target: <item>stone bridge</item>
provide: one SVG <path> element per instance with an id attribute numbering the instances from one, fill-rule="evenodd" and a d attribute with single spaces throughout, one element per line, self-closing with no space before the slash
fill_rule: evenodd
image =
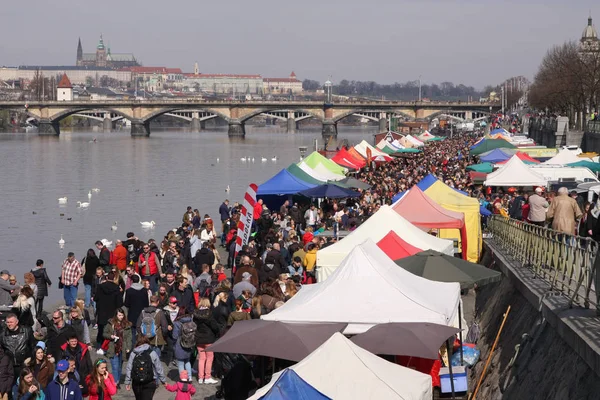
<path id="1" fill-rule="evenodd" d="M 180 99 L 176 100 L 119 100 L 22 102 L 12 101 L 0 102 L 0 109 L 23 112 L 38 120 L 40 135 L 60 135 L 59 122 L 66 117 L 76 114 L 103 120 L 105 128 L 110 127 L 118 117 L 131 121 L 131 136 L 148 136 L 150 132 L 150 121 L 162 115 L 189 118 L 194 130 L 199 130 L 203 121 L 218 117 L 224 119 L 229 125 L 229 136 L 245 137 L 245 121 L 262 114 L 287 121 L 288 131 L 294 131 L 298 120 L 314 118 L 320 121 L 323 126 L 322 133 L 324 137 L 337 136 L 337 123 L 343 119 L 352 115 L 356 115 L 379 122 L 380 131 L 387 131 L 387 121 L 392 116 L 413 120 L 430 120 L 443 115 L 460 120 L 471 120 L 485 117 L 501 108 L 497 103 L 461 102 L 407 102 L 385 101 L 353 101 L 337 102 L 330 104 L 318 101 L 207 101 L 191 99 Z"/>

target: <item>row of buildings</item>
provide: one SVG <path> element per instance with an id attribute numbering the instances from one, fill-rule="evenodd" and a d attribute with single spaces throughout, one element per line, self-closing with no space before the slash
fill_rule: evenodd
<path id="1" fill-rule="evenodd" d="M 207 95 L 257 96 L 268 95 L 295 95 L 303 92 L 302 83 L 293 72 L 286 78 L 264 78 L 260 75 L 226 74 L 209 74 L 200 72 L 196 62 L 193 73 L 186 73 L 177 68 L 142 66 L 132 53 L 112 53 L 101 35 L 95 53 L 84 53 L 80 39 L 77 46 L 76 62 L 74 66 L 34 66 L 0 67 L 0 81 L 15 83 L 25 88 L 36 76 L 53 77 L 59 80 L 66 74 L 73 85 L 90 86 L 107 86 L 115 88 L 131 88 L 153 92 L 175 91 L 200 93 Z"/>

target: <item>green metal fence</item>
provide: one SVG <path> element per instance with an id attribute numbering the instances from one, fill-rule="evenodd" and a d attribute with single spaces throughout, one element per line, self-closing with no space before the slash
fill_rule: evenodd
<path id="1" fill-rule="evenodd" d="M 594 288 L 594 282 L 595 260 L 598 249 L 598 243 L 591 239 L 562 233 L 546 228 L 516 220 L 498 216 L 491 216 L 488 221 L 488 228 L 492 235 L 492 240 L 522 266 L 532 269 L 536 277 L 544 280 L 550 284 L 552 290 L 557 290 L 569 298 L 569 305 L 577 304 L 586 308 L 595 307 L 599 311 L 598 302 Z"/>

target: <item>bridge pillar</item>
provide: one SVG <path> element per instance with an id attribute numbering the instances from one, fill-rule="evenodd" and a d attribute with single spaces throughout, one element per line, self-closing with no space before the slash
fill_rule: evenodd
<path id="1" fill-rule="evenodd" d="M 231 137 L 239 137 L 244 138 L 245 136 L 245 126 L 243 122 L 237 121 L 230 121 L 229 124 L 228 136 Z"/>
<path id="2" fill-rule="evenodd" d="M 202 130 L 206 130 L 206 120 L 201 120 L 200 123 L 200 129 Z"/>
<path id="3" fill-rule="evenodd" d="M 111 118 L 107 118 L 105 117 L 103 121 L 103 132 L 110 132 L 114 130 L 115 126 Z"/>
<path id="4" fill-rule="evenodd" d="M 148 122 L 140 121 L 131 121 L 131 136 L 134 137 L 149 137 L 150 135 L 150 127 Z"/>
<path id="5" fill-rule="evenodd" d="M 325 121 L 323 122 L 322 131 L 322 136 L 324 139 L 328 139 L 333 136 L 335 138 L 337 138 L 337 125 L 335 122 L 331 121 Z"/>
<path id="6" fill-rule="evenodd" d="M 43 136 L 58 136 L 60 133 L 60 129 L 59 122 L 55 121 L 47 120 L 40 120 L 38 124 L 38 135 Z"/>
<path id="7" fill-rule="evenodd" d="M 294 133 L 296 129 L 296 124 L 294 116 L 295 113 L 293 112 L 288 112 L 287 125 L 287 133 Z"/>
<path id="8" fill-rule="evenodd" d="M 384 113 L 380 113 L 379 124 L 379 133 L 386 133 L 388 130 L 388 124 L 387 115 Z"/>
<path id="9" fill-rule="evenodd" d="M 465 120 L 473 120 L 473 112 L 471 111 L 465 111 Z"/>

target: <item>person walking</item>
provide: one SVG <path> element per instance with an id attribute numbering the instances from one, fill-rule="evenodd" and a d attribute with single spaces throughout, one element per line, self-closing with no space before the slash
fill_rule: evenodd
<path id="1" fill-rule="evenodd" d="M 61 282 L 64 287 L 64 299 L 67 307 L 71 307 L 75 305 L 75 301 L 77 297 L 78 284 L 79 280 L 82 275 L 82 270 L 81 265 L 78 260 L 76 260 L 73 252 L 69 252 L 67 257 L 64 261 L 61 268 Z"/>
<path id="2" fill-rule="evenodd" d="M 125 379 L 126 391 L 133 389 L 136 400 L 148 400 L 152 399 L 157 388 L 157 380 L 166 386 L 166 380 L 160 360 L 149 344 L 149 339 L 141 334 L 138 338 L 136 345 L 132 352 L 127 365 Z"/>
<path id="3" fill-rule="evenodd" d="M 19 325 L 19 320 L 15 314 L 9 313 L 6 317 L 6 325 L 0 337 L 0 345 L 4 351 L 8 352 L 12 357 L 14 372 L 14 376 L 18 376 L 21 369 L 24 365 L 26 358 L 30 356 L 35 345 L 35 341 L 31 327 L 23 326 Z"/>
<path id="4" fill-rule="evenodd" d="M 103 336 L 108 343 L 106 354 L 110 361 L 112 374 L 117 385 L 119 388 L 122 369 L 122 362 L 130 353 L 132 346 L 132 325 L 125 317 L 125 313 L 123 309 L 117 309 L 114 317 L 109 320 L 107 325 L 104 327 Z"/>
<path id="5" fill-rule="evenodd" d="M 36 261 L 36 266 L 31 271 L 34 276 L 37 287 L 38 287 L 36 299 L 36 307 L 37 315 L 41 315 L 43 311 L 44 298 L 48 296 L 48 286 L 52 285 L 51 281 L 44 266 L 44 262 L 41 258 Z"/>
<path id="6" fill-rule="evenodd" d="M 211 377 L 211 373 L 214 353 L 204 350 L 211 344 L 215 342 L 220 332 L 220 327 L 215 320 L 210 308 L 210 302 L 208 298 L 201 298 L 198 307 L 193 314 L 193 320 L 197 327 L 195 335 L 196 345 L 198 353 L 198 384 L 215 384 L 219 382 Z"/>
<path id="7" fill-rule="evenodd" d="M 85 294 L 84 303 L 86 308 L 90 307 L 91 303 L 92 293 L 92 289 L 97 268 L 99 267 L 99 260 L 94 250 L 90 248 L 81 263 L 84 271 L 83 280 L 85 290 Z"/>
<path id="8" fill-rule="evenodd" d="M 104 326 L 108 323 L 109 319 L 113 317 L 118 309 L 123 305 L 123 298 L 120 287 L 115 282 L 116 277 L 115 272 L 110 272 L 107 277 L 103 277 L 102 282 L 96 289 L 94 300 L 96 303 L 97 317 L 96 317 L 98 328 L 97 342 L 98 354 L 103 354 L 100 348 L 104 339 L 103 334 Z"/>
<path id="9" fill-rule="evenodd" d="M 80 384 L 83 385 L 83 380 L 92 370 L 93 366 L 88 346 L 78 340 L 76 334 L 73 334 L 66 343 L 61 346 L 62 351 L 59 359 L 73 359 L 75 362 L 75 368 L 80 378 Z"/>
<path id="10" fill-rule="evenodd" d="M 123 245 L 122 241 L 119 239 L 117 239 L 115 248 L 113 251 L 114 261 L 118 271 L 122 274 L 125 270 L 127 265 L 127 261 L 128 251 Z"/>
<path id="11" fill-rule="evenodd" d="M 99 266 L 103 268 L 106 273 L 110 272 L 110 250 L 104 245 L 102 241 L 99 240 L 95 242 L 95 245 L 99 253 L 98 257 L 99 261 Z"/>
<path id="12" fill-rule="evenodd" d="M 190 359 L 195 345 L 195 335 L 197 327 L 193 320 L 191 313 L 187 313 L 185 308 L 181 308 L 179 314 L 174 323 L 173 332 L 173 338 L 175 341 L 174 353 L 179 372 L 185 370 L 188 372 L 188 376 L 192 376 L 192 371 Z"/>
<path id="13" fill-rule="evenodd" d="M 176 392 L 175 400 L 191 400 L 191 396 L 193 396 L 196 392 L 196 390 L 191 382 L 187 373 L 185 370 L 179 373 L 179 381 L 173 384 L 166 384 L 166 389 L 170 392 Z"/>
<path id="14" fill-rule="evenodd" d="M 46 400 L 82 400 L 82 394 L 78 382 L 69 378 L 69 362 L 66 360 L 60 360 L 58 363 L 56 368 L 57 372 L 57 376 L 48 385 L 44 391 Z"/>
<path id="15" fill-rule="evenodd" d="M 33 373 L 41 388 L 44 389 L 52 378 L 55 370 L 54 359 L 47 356 L 45 351 L 46 347 L 45 342 L 39 341 L 36 345 L 34 352 L 27 366 Z"/>
<path id="16" fill-rule="evenodd" d="M 115 378 L 107 371 L 107 363 L 105 359 L 99 358 L 95 363 L 92 372 L 85 377 L 85 385 L 87 389 L 87 393 L 86 398 L 88 395 L 90 400 L 112 400 L 112 396 L 117 395 L 117 386 L 115 383 Z"/>
<path id="17" fill-rule="evenodd" d="M 13 388 L 12 395 L 12 400 L 44 400 L 45 396 L 39 384 L 34 377 L 31 369 L 27 368 L 23 368 Z"/>
<path id="18" fill-rule="evenodd" d="M 160 277 L 161 265 L 158 255 L 150 250 L 150 244 L 144 244 L 142 249 L 143 253 L 139 255 L 139 260 L 138 262 L 140 275 L 142 279 L 146 279 L 150 281 L 150 287 L 153 293 L 157 292 L 158 286 L 158 281 Z"/>
<path id="19" fill-rule="evenodd" d="M 143 310 L 138 318 L 136 325 L 137 333 L 148 337 L 150 343 L 156 353 L 160 358 L 163 346 L 167 344 L 165 337 L 169 331 L 169 326 L 164 311 L 159 308 L 160 298 L 156 295 L 150 296 L 150 305 Z"/>
<path id="20" fill-rule="evenodd" d="M 575 235 L 576 221 L 582 216 L 582 212 L 575 199 L 569 196 L 568 188 L 564 187 L 558 188 L 558 195 L 552 201 L 548 209 L 547 216 L 549 219 L 553 219 L 552 224 L 552 229 L 571 235 Z"/>
<path id="21" fill-rule="evenodd" d="M 548 209 L 549 205 L 545 198 L 541 196 L 543 192 L 542 188 L 539 187 L 535 189 L 534 194 L 530 195 L 528 200 L 529 208 L 528 218 L 531 223 L 543 227 L 546 220 L 546 213 Z"/>
<path id="22" fill-rule="evenodd" d="M 10 276 L 10 272 L 8 270 L 4 270 L 0 272 L 0 305 L 5 305 L 9 306 L 13 304 L 13 299 L 11 293 L 19 288 L 19 286 L 15 284 L 11 284 L 9 280 Z"/>
<path id="23" fill-rule="evenodd" d="M 13 360 L 11 354 L 7 352 L 0 346 L 0 400 L 7 400 L 11 392 L 14 379 L 14 371 Z"/>
<path id="24" fill-rule="evenodd" d="M 127 320 L 134 326 L 136 326 L 139 317 L 143 309 L 149 306 L 149 298 L 147 289 L 139 282 L 139 276 L 135 275 L 131 278 L 133 282 L 130 288 L 125 291 L 125 296 L 124 305 L 128 310 Z M 136 342 L 136 331 L 132 330 L 132 339 L 131 346 Z"/>

